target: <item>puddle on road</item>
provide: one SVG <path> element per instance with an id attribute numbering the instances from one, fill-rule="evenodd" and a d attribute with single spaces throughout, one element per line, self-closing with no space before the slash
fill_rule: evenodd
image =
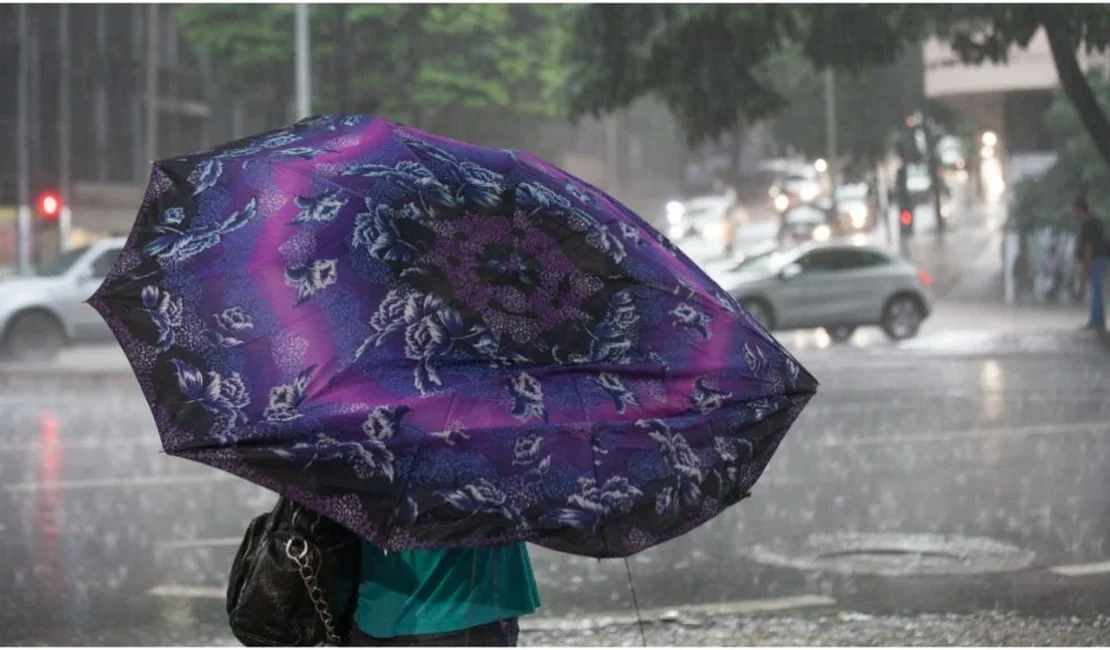
<path id="1" fill-rule="evenodd" d="M 753 560 L 762 564 L 814 571 L 826 571 L 845 574 L 862 574 L 892 576 L 932 575 L 963 575 L 1015 571 L 1029 567 L 1035 559 L 1035 553 L 1001 541 L 983 537 L 947 536 L 926 534 L 876 533 L 838 533 L 813 535 L 799 540 L 787 540 L 773 544 L 754 546 L 748 555 Z"/>

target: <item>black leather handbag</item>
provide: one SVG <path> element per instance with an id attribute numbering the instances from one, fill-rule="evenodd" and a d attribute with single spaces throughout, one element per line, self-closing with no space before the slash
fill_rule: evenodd
<path id="1" fill-rule="evenodd" d="M 227 610 L 231 629 L 236 638 L 246 646 L 285 646 L 345 645 L 348 641 L 357 599 L 360 544 L 356 536 L 335 522 L 281 497 L 271 513 L 257 517 L 251 522 L 231 568 L 227 598 Z"/>

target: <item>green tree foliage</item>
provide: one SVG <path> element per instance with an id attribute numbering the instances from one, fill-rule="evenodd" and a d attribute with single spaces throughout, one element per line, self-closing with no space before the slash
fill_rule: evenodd
<path id="1" fill-rule="evenodd" d="M 1078 119 L 1094 143 L 1104 164 L 1110 166 L 1110 122 L 1105 111 L 1105 102 L 1100 106 L 1095 93 L 1080 66 L 1077 51 L 1104 52 L 1110 49 L 1110 6 L 1101 4 L 1045 4 L 958 5 L 941 8 L 934 20 L 936 33 L 950 43 L 965 62 L 1005 61 L 1013 46 L 1025 47 L 1040 29 L 1045 29 L 1062 90 L 1075 108 Z"/>
<path id="2" fill-rule="evenodd" d="M 895 63 L 907 48 L 919 48 L 923 39 L 933 34 L 951 43 L 964 61 L 1004 60 L 1012 47 L 1026 45 L 1041 27 L 1047 32 L 1062 86 L 1104 161 L 1110 164 L 1110 124 L 1081 72 L 1075 53 L 1080 47 L 1103 52 L 1110 46 L 1110 7 L 1104 4 L 1003 5 L 993 4 L 949 5 L 586 5 L 578 7 L 573 18 L 573 31 L 581 40 L 566 51 L 574 82 L 570 87 L 570 106 L 574 114 L 600 113 L 618 108 L 643 95 L 657 94 L 669 105 L 694 143 L 728 132 L 738 121 L 763 119 L 784 109 L 789 101 L 767 75 L 773 57 L 793 46 L 814 66 L 854 72 Z"/>
<path id="3" fill-rule="evenodd" d="M 576 7 L 571 26 L 577 40 L 565 51 L 571 78 L 569 102 L 573 115 L 596 114 L 616 109 L 643 95 L 659 95 L 675 114 L 692 143 L 705 142 L 730 130 L 735 124 L 768 118 L 787 108 L 792 90 L 805 88 L 804 77 L 829 64 L 851 73 L 894 62 L 910 43 L 920 39 L 920 8 L 900 5 L 584 5 Z"/>
<path id="4" fill-rule="evenodd" d="M 310 5 L 316 112 L 347 110 L 373 112 L 421 127 L 448 131 L 462 129 L 479 114 L 507 119 L 556 116 L 564 113 L 557 89 L 562 84 L 559 51 L 566 39 L 560 6 L 468 4 L 387 4 L 379 5 Z M 287 103 L 293 88 L 293 4 L 239 5 L 183 5 L 177 14 L 192 45 L 216 58 L 223 86 L 236 92 Z"/>
<path id="5" fill-rule="evenodd" d="M 1110 170 L 1103 164 L 1100 152 L 1088 134 L 1074 105 L 1061 89 L 1045 117 L 1045 123 L 1057 140 L 1058 158 L 1052 167 L 1040 178 L 1025 180 L 1016 186 L 1012 213 L 1019 226 L 1072 226 L 1071 203 L 1077 197 L 1086 197 L 1095 213 L 1105 216 L 1110 215 Z M 1092 70 L 1085 76 L 1101 106 L 1110 106 L 1110 83 L 1102 70 Z"/>
<path id="6" fill-rule="evenodd" d="M 861 174 L 873 168 L 890 154 L 892 144 L 907 115 L 925 104 L 921 82 L 922 72 L 920 50 L 906 50 L 896 63 L 882 66 L 870 66 L 857 72 L 839 72 L 834 79 L 838 151 L 844 158 L 848 175 Z M 770 59 L 768 66 L 779 90 L 789 103 L 771 119 L 770 125 L 776 141 L 789 146 L 811 158 L 827 156 L 827 129 L 824 75 L 797 48 Z"/>

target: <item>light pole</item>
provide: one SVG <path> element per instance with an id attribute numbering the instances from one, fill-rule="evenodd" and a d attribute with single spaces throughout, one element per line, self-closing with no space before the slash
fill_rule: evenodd
<path id="1" fill-rule="evenodd" d="M 836 200 L 836 191 L 838 174 L 837 139 L 837 125 L 835 99 L 835 78 L 833 68 L 827 67 L 824 73 L 824 82 L 826 113 L 827 139 L 827 162 L 830 185 L 830 191 L 833 213 L 838 216 L 838 208 Z"/>
<path id="2" fill-rule="evenodd" d="M 303 119 L 311 115 L 311 103 L 310 40 L 308 7 L 306 3 L 297 3 L 295 15 L 295 70 L 297 119 Z"/>
<path id="3" fill-rule="evenodd" d="M 146 91 L 147 95 L 146 112 L 146 152 L 147 162 L 152 164 L 157 160 L 158 152 L 158 120 L 159 72 L 161 47 L 159 17 L 159 5 L 150 3 L 147 8 L 147 46 Z"/>
<path id="4" fill-rule="evenodd" d="M 59 136 L 59 192 L 61 205 L 58 226 L 58 255 L 66 253 L 72 222 L 70 203 L 72 197 L 71 184 L 71 157 L 70 96 L 71 71 L 70 50 L 69 6 L 62 3 L 59 7 L 58 26 L 59 56 L 59 91 L 58 98 L 59 116 L 58 120 Z"/>
<path id="5" fill-rule="evenodd" d="M 19 45 L 17 91 L 16 163 L 17 175 L 17 267 L 20 275 L 30 275 L 31 225 L 30 184 L 30 165 L 29 90 L 31 36 L 29 27 L 28 4 L 16 4 Z"/>

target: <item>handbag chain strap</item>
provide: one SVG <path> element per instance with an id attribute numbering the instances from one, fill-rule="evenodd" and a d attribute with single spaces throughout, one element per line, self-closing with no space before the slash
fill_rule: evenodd
<path id="1" fill-rule="evenodd" d="M 299 574 L 303 581 L 316 612 L 325 628 L 325 634 L 327 642 L 333 645 L 338 645 L 342 642 L 336 630 L 334 617 L 327 602 L 324 592 L 320 589 L 317 583 L 316 570 L 309 559 L 309 541 L 302 537 L 291 537 L 285 545 L 285 554 L 297 565 Z M 315 535 L 319 521 L 318 515 L 311 526 L 311 532 Z M 299 543 L 299 550 L 295 549 L 295 543 Z"/>

